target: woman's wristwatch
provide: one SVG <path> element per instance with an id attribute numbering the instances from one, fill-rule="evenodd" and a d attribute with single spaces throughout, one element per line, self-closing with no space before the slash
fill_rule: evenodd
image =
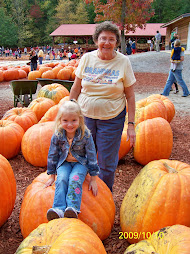
<path id="1" fill-rule="evenodd" d="M 135 122 L 128 122 L 128 124 L 136 125 L 135 124 Z"/>

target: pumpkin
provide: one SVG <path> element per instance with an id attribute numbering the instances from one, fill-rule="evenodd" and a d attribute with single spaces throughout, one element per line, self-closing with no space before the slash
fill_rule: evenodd
<path id="1" fill-rule="evenodd" d="M 28 75 L 28 80 L 36 80 L 37 78 L 41 78 L 41 74 L 39 70 L 34 70 L 36 71 L 30 71 Z"/>
<path id="2" fill-rule="evenodd" d="M 58 104 L 53 106 L 44 114 L 44 115 L 39 122 L 40 123 L 50 121 L 55 121 L 60 105 Z"/>
<path id="3" fill-rule="evenodd" d="M 127 131 L 125 130 L 123 130 L 121 138 L 121 140 L 119 152 L 119 160 L 123 158 L 130 150 L 131 149 L 130 144 L 130 140 L 127 141 Z"/>
<path id="4" fill-rule="evenodd" d="M 170 156 L 172 151 L 173 143 L 173 135 L 171 127 L 167 120 L 163 119 L 165 118 L 158 117 L 157 118 L 149 119 L 142 122 L 137 125 L 135 130 L 136 132 L 136 141 L 134 149 L 134 157 L 136 161 L 142 165 L 145 165 L 151 161 L 161 159 L 168 159 Z"/>
<path id="5" fill-rule="evenodd" d="M 17 107 L 9 110 L 5 113 L 2 119 L 5 120 L 11 120 L 19 124 L 24 130 L 25 131 L 30 127 L 38 122 L 36 115 L 32 110 L 28 108 Z"/>
<path id="6" fill-rule="evenodd" d="M 41 77 L 43 73 L 47 71 L 52 70 L 52 68 L 47 66 L 42 66 L 44 67 L 40 67 L 39 70 L 39 71 L 41 75 Z"/>
<path id="7" fill-rule="evenodd" d="M 66 96 L 60 100 L 58 104 L 60 104 L 60 105 L 64 103 L 65 101 L 69 101 L 69 96 Z"/>
<path id="8" fill-rule="evenodd" d="M 128 240 L 130 243 L 134 243 L 149 237 L 148 234 L 151 234 L 164 227 L 179 224 L 184 225 L 189 227 L 190 225 L 190 165 L 176 160 L 156 160 L 149 163 L 143 168 L 134 180 L 123 199 L 120 211 L 120 223 L 122 231 L 128 233 Z M 138 238 L 129 237 L 129 232 L 138 234 Z"/>
<path id="9" fill-rule="evenodd" d="M 21 69 L 25 71 L 27 74 L 27 76 L 30 71 L 30 67 L 26 65 L 27 66 L 22 66 Z"/>
<path id="10" fill-rule="evenodd" d="M 114 222 L 115 212 L 115 207 L 111 191 L 109 189 L 105 183 L 101 179 L 97 177 L 98 193 L 96 197 L 88 189 L 89 187 L 90 177 L 88 174 L 83 184 L 83 189 L 81 207 L 81 212 L 79 215 L 79 219 L 92 228 L 93 230 L 100 238 L 102 240 L 107 238 L 111 232 L 112 227 Z M 21 206 L 20 215 L 19 221 L 22 234 L 24 238 L 28 236 L 33 229 L 37 228 L 41 224 L 47 222 L 46 214 L 48 209 L 52 207 L 53 203 L 54 196 L 55 190 L 55 184 L 44 189 L 44 185 L 47 180 L 51 177 L 44 172 L 34 179 L 32 183 L 28 186 L 24 195 L 23 201 Z"/>
<path id="11" fill-rule="evenodd" d="M 27 73 L 23 70 L 21 69 L 17 70 L 19 71 L 19 79 L 22 79 L 27 77 Z"/>
<path id="12" fill-rule="evenodd" d="M 148 97 L 149 98 L 155 97 L 158 98 L 162 100 L 166 108 L 167 116 L 167 121 L 170 123 L 175 115 L 175 107 L 173 103 L 165 96 L 158 94 L 154 94 Z"/>
<path id="13" fill-rule="evenodd" d="M 5 81 L 18 80 L 19 78 L 19 73 L 18 69 L 14 68 L 10 68 L 10 69 L 4 71 L 4 79 Z"/>
<path id="14" fill-rule="evenodd" d="M 76 219 L 66 218 L 60 218 L 62 219 L 53 220 L 47 223 L 42 224 L 37 228 L 25 239 L 23 241 L 17 249 L 16 254 L 33 253 L 33 254 L 41 253 L 56 254 L 54 253 L 73 254 L 90 254 L 88 253 L 97 254 L 106 254 L 106 252 L 102 242 L 101 241 L 91 228 L 81 221 Z"/>
<path id="15" fill-rule="evenodd" d="M 14 207 L 16 196 L 16 182 L 12 168 L 10 164 L 6 158 L 0 154 L 0 187 L 1 191 L 0 200 L 0 227 L 5 223 L 11 214 Z"/>
<path id="16" fill-rule="evenodd" d="M 33 165 L 34 166 L 43 167 L 47 166 L 47 160 L 49 148 L 50 146 L 51 138 L 54 132 L 54 123 L 53 121 L 51 122 L 39 123 L 34 125 L 27 130 L 24 135 L 22 141 L 21 145 L 22 153 L 26 161 Z"/>
<path id="17" fill-rule="evenodd" d="M 0 154 L 2 154 L 5 158 L 9 159 L 15 156 L 19 153 L 21 145 L 22 138 L 24 134 L 24 131 L 22 127 L 18 124 L 12 121 L 6 120 L 0 120 Z"/>
<path id="18" fill-rule="evenodd" d="M 63 66 L 58 66 L 52 69 L 53 73 L 54 71 L 55 77 L 57 80 L 57 75 L 60 70 L 63 69 Z"/>
<path id="19" fill-rule="evenodd" d="M 44 72 L 41 77 L 47 79 L 55 79 L 56 77 L 53 71 L 51 70 Z"/>
<path id="20" fill-rule="evenodd" d="M 40 97 L 40 98 L 35 99 L 29 104 L 28 108 L 29 108 L 35 113 L 38 120 L 39 121 L 50 108 L 55 105 L 55 102 L 52 100 L 44 97 Z"/>
<path id="21" fill-rule="evenodd" d="M 148 254 L 157 253 L 178 254 L 189 254 L 190 250 L 190 228 L 183 225 L 174 225 L 172 226 L 163 228 L 160 230 L 151 235 L 151 237 L 147 240 L 141 241 L 128 247 L 124 254 L 140 253 L 144 253 Z"/>
<path id="22" fill-rule="evenodd" d="M 141 122 L 145 120 L 150 119 L 157 117 L 161 117 L 165 119 L 167 119 L 167 115 L 166 108 L 163 102 L 163 101 L 158 98 L 154 97 L 150 98 L 147 98 L 137 101 L 136 106 L 135 121 L 136 125 Z"/>
<path id="23" fill-rule="evenodd" d="M 0 82 L 4 81 L 4 74 L 2 73 L 4 73 L 1 69 L 0 72 Z"/>
<path id="24" fill-rule="evenodd" d="M 57 75 L 57 78 L 61 80 L 69 80 L 71 76 L 72 72 L 71 69 L 65 67 L 59 71 Z"/>
<path id="25" fill-rule="evenodd" d="M 43 86 L 39 91 L 37 96 L 38 98 L 41 97 L 45 97 L 51 99 L 56 103 L 54 104 L 58 104 L 60 100 L 66 96 L 69 96 L 69 91 L 63 86 L 60 84 L 54 83 L 52 84 Z"/>

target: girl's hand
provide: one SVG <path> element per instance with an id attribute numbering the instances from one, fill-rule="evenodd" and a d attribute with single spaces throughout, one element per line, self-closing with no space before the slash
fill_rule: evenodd
<path id="1" fill-rule="evenodd" d="M 96 180 L 96 176 L 91 176 L 91 180 L 89 184 L 89 190 L 92 190 L 93 195 L 96 196 L 97 196 L 98 190 L 98 188 Z"/>
<path id="2" fill-rule="evenodd" d="M 55 175 L 51 175 L 51 176 L 47 182 L 45 183 L 45 187 L 43 188 L 45 188 L 52 185 L 55 180 Z"/>

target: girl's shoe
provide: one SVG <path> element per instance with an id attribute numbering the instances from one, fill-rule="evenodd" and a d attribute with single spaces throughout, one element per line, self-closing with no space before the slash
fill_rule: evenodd
<path id="1" fill-rule="evenodd" d="M 73 208 L 71 207 L 67 207 L 69 208 L 66 208 L 64 215 L 65 218 L 74 218 L 78 219 L 78 215 L 77 211 Z"/>
<path id="2" fill-rule="evenodd" d="M 47 212 L 47 217 L 48 221 L 50 221 L 54 219 L 63 218 L 64 217 L 64 213 L 61 209 L 55 208 L 50 208 Z"/>
<path id="3" fill-rule="evenodd" d="M 178 90 L 177 90 L 173 93 L 176 94 L 180 91 Z"/>

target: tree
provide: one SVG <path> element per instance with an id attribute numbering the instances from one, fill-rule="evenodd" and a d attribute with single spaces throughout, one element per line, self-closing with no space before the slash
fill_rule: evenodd
<path id="1" fill-rule="evenodd" d="M 17 33 L 17 29 L 13 22 L 11 17 L 7 16 L 6 16 L 4 8 L 1 7 L 0 10 L 0 38 L 1 46 L 8 47 L 10 47 L 17 46 L 18 38 Z"/>
<path id="2" fill-rule="evenodd" d="M 112 0 L 107 0 L 105 3 L 101 0 L 85 0 L 86 3 L 90 3 L 93 1 L 95 7 L 95 11 L 96 15 L 95 21 L 101 21 L 108 20 L 112 21 L 118 25 L 120 27 L 121 31 L 121 47 L 122 53 L 126 54 L 125 41 L 125 32 L 127 33 L 130 31 L 135 31 L 137 27 L 140 27 L 141 29 L 145 28 L 146 23 L 154 13 L 154 12 L 151 7 L 152 1 L 153 0 L 116 0 L 118 1 Z"/>

